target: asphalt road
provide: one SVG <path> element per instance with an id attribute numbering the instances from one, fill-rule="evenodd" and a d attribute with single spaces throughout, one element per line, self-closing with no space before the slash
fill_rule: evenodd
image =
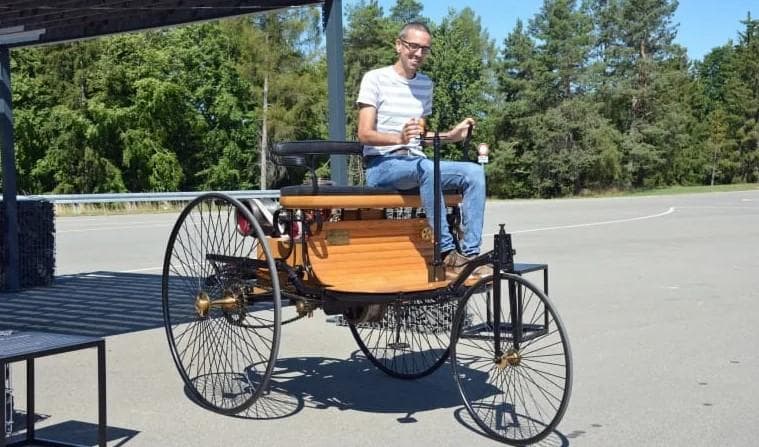
<path id="1" fill-rule="evenodd" d="M 759 444 L 759 328 L 759 190 L 743 192 L 628 198 L 488 202 L 485 230 L 487 246 L 502 222 L 513 235 L 518 262 L 542 262 L 550 265 L 550 295 L 567 326 L 572 346 L 575 373 L 573 393 L 567 414 L 555 433 L 540 444 L 547 446 L 754 446 Z M 496 445 L 478 433 L 462 406 L 447 364 L 430 377 L 411 382 L 389 379 L 360 356 L 347 329 L 326 323 L 323 313 L 285 327 L 272 394 L 239 418 L 220 416 L 197 407 L 185 395 L 169 354 L 160 318 L 160 270 L 166 241 L 176 214 L 157 214 L 136 216 L 68 217 L 57 219 L 57 260 L 59 279 L 55 287 L 2 296 L 7 311 L 0 319 L 0 327 L 26 327 L 65 331 L 86 330 L 107 335 L 110 446 L 183 446 L 344 445 L 349 446 Z M 88 442 L 95 417 L 94 351 L 51 357 L 38 362 L 38 410 L 43 433 Z M 14 385 L 23 389 L 23 366 L 17 366 Z M 17 393 L 17 405 L 23 409 L 23 393 Z"/>

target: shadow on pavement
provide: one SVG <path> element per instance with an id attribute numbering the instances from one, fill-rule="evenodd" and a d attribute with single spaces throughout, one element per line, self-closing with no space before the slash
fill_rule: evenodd
<path id="1" fill-rule="evenodd" d="M 457 422 L 471 431 L 483 437 L 489 437 L 484 431 L 480 429 L 467 410 L 463 406 L 454 412 L 454 416 Z M 566 436 L 557 430 L 554 430 L 544 439 L 537 443 L 530 444 L 534 446 L 547 447 L 567 447 L 570 445 L 569 440 Z"/>
<path id="2" fill-rule="evenodd" d="M 278 359 L 269 386 L 269 392 L 237 417 L 257 420 L 280 419 L 295 415 L 305 408 L 320 409 L 335 408 L 339 410 L 398 414 L 397 423 L 416 423 L 422 412 L 452 407 L 455 420 L 470 430 L 486 437 L 462 406 L 461 399 L 447 363 L 429 377 L 408 381 L 388 377 L 368 361 L 358 350 L 346 359 L 319 357 L 295 357 Z M 52 287 L 31 289 L 2 295 L 4 311 L 0 315 L 0 329 L 29 330 L 96 336 L 109 336 L 163 327 L 163 316 L 161 306 L 161 275 L 101 271 L 56 278 Z M 59 439 L 84 445 L 96 445 L 96 425 L 77 421 L 68 421 L 36 430 L 39 438 Z M 140 432 L 116 427 L 108 427 L 108 443 L 120 440 L 115 446 L 124 445 Z M 537 445 L 563 447 L 569 446 L 568 438 L 556 431 Z"/>
<path id="3" fill-rule="evenodd" d="M 161 275 L 108 272 L 104 271 L 57 277 L 51 287 L 27 289 L 19 292 L 2 294 L 3 311 L 0 315 L 0 329 L 29 330 L 93 336 L 109 336 L 164 326 L 161 305 Z"/>
<path id="4" fill-rule="evenodd" d="M 414 423 L 424 416 L 418 413 L 452 407 L 454 418 L 464 427 L 484 437 L 488 437 L 477 425 L 463 406 L 448 363 L 429 376 L 415 380 L 403 380 L 391 378 L 380 371 L 358 350 L 346 359 L 322 357 L 294 357 L 278 359 L 269 386 L 269 392 L 258 399 L 257 403 L 235 417 L 257 420 L 280 419 L 295 415 L 305 408 L 318 409 L 335 408 L 342 411 L 355 411 L 398 414 L 397 423 Z M 570 442 L 563 434 L 555 431 L 537 445 L 548 447 L 568 447 Z"/>
<path id="5" fill-rule="evenodd" d="M 450 368 L 445 364 L 436 372 L 424 378 L 410 381 L 391 378 L 380 371 L 366 359 L 360 351 L 355 351 L 348 359 L 321 357 L 295 357 L 278 359 L 269 386 L 269 391 L 263 395 L 249 408 L 235 417 L 258 420 L 279 419 L 295 415 L 305 408 L 320 409 L 334 408 L 345 410 L 384 413 L 397 413 L 404 416 L 397 419 L 401 423 L 415 422 L 414 413 L 444 408 L 460 407 L 461 401 L 449 372 Z M 185 394 L 191 399 L 189 391 L 185 388 Z"/>
<path id="6" fill-rule="evenodd" d="M 85 446 L 98 446 L 97 435 L 98 428 L 97 424 L 72 420 L 35 429 L 35 437 L 38 441 L 47 440 Z M 112 426 L 108 426 L 106 438 L 109 445 L 116 447 L 124 445 L 137 435 L 138 431 Z M 26 414 L 21 412 L 14 412 L 14 432 L 7 442 L 11 443 L 25 439 L 25 424 Z M 35 422 L 42 421 L 49 416 L 43 415 L 35 415 Z"/>
<path id="7" fill-rule="evenodd" d="M 381 413 L 395 413 L 411 415 L 417 412 L 456 407 L 462 404 L 450 372 L 450 367 L 446 364 L 433 374 L 417 380 L 404 380 L 391 378 L 379 370 L 359 351 L 355 351 L 348 359 L 340 359 L 321 357 L 298 357 L 278 359 L 272 379 L 272 387 L 296 396 L 300 396 L 308 407 L 317 409 L 336 408 L 340 410 L 348 410 Z"/>

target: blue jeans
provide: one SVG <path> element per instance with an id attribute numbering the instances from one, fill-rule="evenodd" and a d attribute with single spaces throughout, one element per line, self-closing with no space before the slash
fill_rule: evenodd
<path id="1" fill-rule="evenodd" d="M 469 162 L 440 161 L 442 188 L 457 188 L 463 192 L 463 201 L 461 207 L 464 235 L 460 245 L 461 252 L 466 256 L 476 255 L 480 252 L 486 196 L 484 171 L 481 165 Z M 433 228 L 434 200 L 433 161 L 425 157 L 408 156 L 378 156 L 370 159 L 366 171 L 366 178 L 368 186 L 389 187 L 401 190 L 419 187 L 422 205 L 425 210 L 429 225 Z M 456 248 L 447 222 L 444 202 L 441 198 L 441 253 Z"/>

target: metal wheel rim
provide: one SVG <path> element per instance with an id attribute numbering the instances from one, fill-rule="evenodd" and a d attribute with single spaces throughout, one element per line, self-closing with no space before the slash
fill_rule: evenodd
<path id="1" fill-rule="evenodd" d="M 221 312 L 202 319 L 187 309 L 196 292 L 204 287 L 220 288 L 225 280 L 217 269 L 212 276 L 206 262 L 208 256 L 187 255 L 180 272 L 171 262 L 176 259 L 174 252 L 183 227 L 191 213 L 199 207 L 202 217 L 204 203 L 208 203 L 209 220 L 204 224 L 195 223 L 195 231 L 202 235 L 203 229 L 210 228 L 213 211 L 211 203 L 226 205 L 227 213 L 238 212 L 251 224 L 250 235 L 257 240 L 270 272 L 277 272 L 267 244 L 260 226 L 245 207 L 235 199 L 219 193 L 209 193 L 198 197 L 185 207 L 173 228 L 165 254 L 162 283 L 162 304 L 166 334 L 174 363 L 193 400 L 210 410 L 225 414 L 235 414 L 250 407 L 267 387 L 278 353 L 281 325 L 281 306 L 279 285 L 277 275 L 271 275 L 269 285 L 271 297 L 270 304 L 253 302 L 245 311 L 244 316 Z M 223 232 L 213 239 L 182 248 L 183 252 L 202 251 L 207 249 L 227 250 L 233 247 L 233 241 L 241 242 L 232 233 L 244 238 L 229 222 L 230 216 L 226 214 L 227 224 L 216 229 Z M 250 340 L 258 331 L 267 330 L 263 345 L 269 352 L 260 352 L 261 344 Z M 207 352 L 198 347 L 187 353 L 193 338 L 203 336 Z M 221 343 L 218 338 L 233 339 L 242 345 Z M 245 247 L 240 254 L 250 254 L 250 247 Z M 189 274 L 183 280 L 182 275 L 189 272 L 197 273 L 196 278 Z M 202 355 L 211 353 L 212 360 L 204 360 Z M 176 288 L 179 281 L 183 284 L 183 289 Z M 225 354 L 225 350 L 230 350 L 235 356 Z M 191 237 L 185 228 L 186 240 Z M 181 325 L 188 326 L 179 332 Z M 217 216 L 224 218 L 219 210 Z M 266 316 L 263 324 L 261 316 Z"/>
<path id="2" fill-rule="evenodd" d="M 477 349 L 462 348 L 462 338 L 466 338 L 468 302 L 481 286 L 492 281 L 492 277 L 481 279 L 462 299 L 457 313 L 454 333 L 452 337 L 451 352 L 453 374 L 468 413 L 481 429 L 489 436 L 499 441 L 517 445 L 525 445 L 537 442 L 548 436 L 560 422 L 567 408 L 572 386 L 572 373 L 571 350 L 564 326 L 549 299 L 536 287 L 520 276 L 501 272 L 500 280 L 511 280 L 528 289 L 534 303 L 544 303 L 549 314 L 549 326 L 555 328 L 548 336 L 531 341 L 529 345 L 523 344 L 521 351 L 525 352 L 518 367 L 505 366 L 502 371 L 509 369 L 510 379 L 490 373 L 494 367 L 489 367 L 488 362 L 493 363 L 493 358 L 483 358 L 480 363 L 488 372 L 487 383 L 496 382 L 490 377 L 500 377 L 498 383 L 511 388 L 505 393 L 503 405 L 494 405 L 496 398 L 485 400 L 486 405 L 472 398 L 479 396 L 474 390 L 473 369 L 473 358 L 466 358 L 467 352 Z M 536 392 L 540 399 L 557 402 L 542 412 L 525 411 L 527 400 L 536 398 Z M 537 373 L 520 371 L 528 367 L 533 368 L 547 359 L 556 365 L 542 365 L 550 367 L 550 372 Z M 535 388 L 555 388 L 560 389 L 541 392 L 530 389 L 526 392 L 518 389 L 531 379 Z M 502 297 L 508 309 L 508 290 L 504 288 Z M 564 370 L 564 376 L 557 378 L 552 376 L 558 370 Z M 534 317 L 526 314 L 524 320 L 531 321 Z M 561 351 L 556 353 L 556 346 L 561 346 Z M 554 345 L 556 337 L 561 345 Z M 521 402 L 514 405 L 505 401 Z M 505 347 L 509 343 L 502 341 L 501 345 Z M 488 388 L 483 385 L 476 389 Z M 462 360 L 467 360 L 466 368 Z M 560 392 L 561 398 L 555 398 Z M 499 414 L 503 419 L 497 419 Z"/>
<path id="3" fill-rule="evenodd" d="M 448 359 L 450 352 L 450 336 L 457 300 L 448 296 L 443 302 L 431 300 L 425 304 L 414 304 L 413 301 L 403 305 L 404 309 L 399 312 L 391 310 L 392 306 L 388 306 L 388 315 L 379 323 L 363 323 L 359 325 L 349 323 L 350 330 L 359 347 L 364 354 L 376 367 L 392 377 L 411 380 L 426 376 L 434 372 Z M 386 320 L 391 320 L 399 313 L 405 320 L 399 325 L 389 327 Z M 450 306 L 451 310 L 447 316 L 444 306 Z M 417 324 L 408 324 L 414 320 Z M 401 334 L 398 336 L 399 326 Z"/>

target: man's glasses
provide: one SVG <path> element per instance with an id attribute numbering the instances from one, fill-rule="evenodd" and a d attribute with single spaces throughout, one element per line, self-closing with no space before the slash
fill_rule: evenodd
<path id="1" fill-rule="evenodd" d="M 416 43 L 406 41 L 405 39 L 399 38 L 399 39 L 403 44 L 409 51 L 414 52 L 421 50 L 423 55 L 427 55 L 431 53 L 432 49 L 430 46 L 426 46 L 420 45 Z"/>

